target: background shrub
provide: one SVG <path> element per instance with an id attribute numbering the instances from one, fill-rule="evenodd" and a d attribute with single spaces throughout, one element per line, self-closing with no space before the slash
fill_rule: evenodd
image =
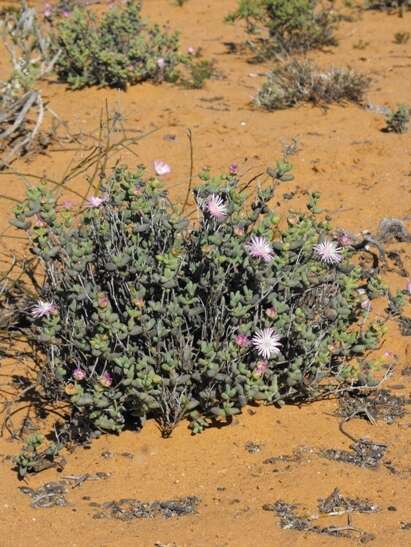
<path id="1" fill-rule="evenodd" d="M 333 34 L 336 26 L 336 19 L 330 8 L 324 8 L 322 3 L 317 0 L 239 0 L 237 10 L 227 16 L 227 21 L 245 20 L 247 31 L 252 34 L 259 32 L 263 29 L 269 34 L 259 42 L 261 56 L 269 57 L 280 52 L 292 53 L 304 51 L 325 46 L 336 45 L 336 40 Z"/>
<path id="2" fill-rule="evenodd" d="M 322 103 L 328 103 L 346 101 L 361 102 L 369 83 L 369 79 L 353 70 L 345 68 L 333 68 L 326 71 L 321 70 L 308 60 L 294 60 L 275 68 L 268 76 L 254 100 L 257 106 L 270 110 L 283 109 L 295 106 L 303 102 Z"/>
<path id="3" fill-rule="evenodd" d="M 177 78 L 176 68 L 183 58 L 178 52 L 179 40 L 177 34 L 168 35 L 156 25 L 150 26 L 141 19 L 141 3 L 131 1 L 125 6 L 116 6 L 111 9 L 98 21 L 95 16 L 84 8 L 76 7 L 70 16 L 59 21 L 54 38 L 55 49 L 61 51 L 56 67 L 59 78 L 74 88 L 97 85 L 126 88 L 128 84 L 135 84 L 149 79 L 157 81 L 165 80 L 172 81 Z"/>
<path id="4" fill-rule="evenodd" d="M 250 209 L 245 208 L 245 196 L 239 189 L 239 180 L 232 174 L 213 177 L 203 172 L 201 185 L 194 192 L 200 215 L 197 225 L 189 226 L 174 209 L 158 180 L 145 178 L 143 168 L 133 172 L 119 167 L 104 181 L 100 196 L 92 196 L 77 217 L 42 186 L 29 189 L 26 201 L 17 207 L 14 225 L 30 232 L 32 252 L 44 265 L 44 280 L 39 298 L 30 309 L 32 341 L 46 356 L 39 366 L 39 377 L 46 399 L 68 401 L 72 409 L 71 423 L 89 423 L 97 430 L 120 431 L 128 421 L 141 426 L 147 417 L 156 417 L 166 435 L 182 417 L 189 417 L 194 431 L 199 431 L 217 417 L 228 419 L 249 402 L 281 403 L 315 397 L 328 377 L 355 382 L 362 378 L 360 370 L 347 365 L 347 360 L 377 346 L 382 327 L 376 322 L 355 329 L 355 323 L 369 314 L 369 300 L 378 294 L 378 281 L 372 273 L 363 271 L 350 260 L 355 251 L 352 246 L 338 247 L 327 221 L 317 219 L 317 194 L 311 194 L 307 213 L 292 214 L 284 231 L 278 228 L 279 218 L 268 206 L 275 186 L 258 190 Z"/>

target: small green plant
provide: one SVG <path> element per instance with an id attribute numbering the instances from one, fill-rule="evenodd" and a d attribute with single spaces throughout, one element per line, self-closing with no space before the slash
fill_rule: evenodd
<path id="1" fill-rule="evenodd" d="M 405 105 L 399 105 L 396 111 L 390 113 L 386 118 L 386 126 L 384 129 L 385 132 L 391 132 L 401 134 L 408 132 L 408 126 L 410 118 L 410 108 Z"/>
<path id="2" fill-rule="evenodd" d="M 290 214 L 285 229 L 279 229 L 279 215 L 269 206 L 277 186 L 290 178 L 291 165 L 285 159 L 274 168 L 270 185 L 255 191 L 249 208 L 233 165 L 229 173 L 214 177 L 204 170 L 194 193 L 199 219 L 192 226 L 170 202 L 166 191 L 157 178 L 147 178 L 142 167 L 132 172 L 120 166 L 101 182 L 101 193 L 88 198 L 87 206 L 74 211 L 58 203 L 57 196 L 42 186 L 29 188 L 26 201 L 16 208 L 14 226 L 29 232 L 32 251 L 44 267 L 44 278 L 38 299 L 30 306 L 31 338 L 44 357 L 38 364 L 39 381 L 44 399 L 65 401 L 71 409 L 70 428 L 87 421 L 95 431 L 121 431 L 128 422 L 140 428 L 149 416 L 158 420 L 164 435 L 169 435 L 179 420 L 188 418 L 195 433 L 218 419 L 229 420 L 249 402 L 264 401 L 268 404 L 311 399 L 342 381 L 357 382 L 357 376 L 346 376 L 347 363 L 353 355 L 360 356 L 378 345 L 383 330 L 381 322 L 368 320 L 371 295 L 367 292 L 376 275 L 355 265 L 355 248 L 339 243 L 318 207 L 319 194 L 310 194 L 306 212 Z"/>
<path id="3" fill-rule="evenodd" d="M 333 45 L 337 43 L 334 33 L 337 24 L 337 20 L 333 12 L 329 7 L 323 8 L 323 4 L 317 0 L 239 0 L 238 8 L 226 17 L 227 22 L 234 22 L 238 20 L 244 20 L 246 24 L 246 31 L 255 38 L 252 45 L 258 50 L 258 57 L 271 57 L 281 53 L 301 52 L 316 48 Z M 265 35 L 260 36 L 264 29 Z"/>
<path id="4" fill-rule="evenodd" d="M 111 9 L 99 20 L 84 8 L 75 8 L 71 15 L 59 21 L 54 38 L 55 49 L 61 52 L 56 65 L 56 71 L 60 80 L 66 82 L 74 89 L 95 85 L 116 87 L 124 89 L 128 86 L 147 80 L 162 81 L 174 81 L 178 78 L 177 68 L 184 58 L 178 51 L 179 41 L 177 34 L 168 35 L 156 25 L 150 27 L 141 19 L 141 3 L 131 1 L 125 6 L 116 6 Z"/>
<path id="5" fill-rule="evenodd" d="M 203 88 L 206 81 L 211 78 L 216 74 L 215 62 L 211 60 L 191 58 L 186 64 L 185 69 L 188 74 L 188 78 L 182 77 L 180 79 L 180 83 L 184 86 L 189 88 L 198 89 Z"/>
<path id="6" fill-rule="evenodd" d="M 35 473 L 41 471 L 50 467 L 59 466 L 59 462 L 55 461 L 61 447 L 54 443 L 51 443 L 44 448 L 45 440 L 44 435 L 37 433 L 31 435 L 27 438 L 26 442 L 21 451 L 15 458 L 15 462 L 19 477 L 22 479 L 29 473 Z M 43 445 L 43 450 L 38 450 L 42 447 Z"/>
<path id="7" fill-rule="evenodd" d="M 309 61 L 294 60 L 273 70 L 268 76 L 254 100 L 256 106 L 269 110 L 275 110 L 289 108 L 304 102 L 311 102 L 315 104 L 348 101 L 360 103 L 369 84 L 368 78 L 350 69 L 333 68 L 327 71 L 322 71 Z"/>
<path id="8" fill-rule="evenodd" d="M 353 48 L 359 50 L 363 50 L 367 48 L 369 44 L 369 42 L 361 39 L 354 44 L 353 43 Z"/>
<path id="9" fill-rule="evenodd" d="M 411 33 L 409 32 L 396 32 L 394 35 L 394 43 L 398 44 L 399 45 L 408 43 L 409 40 L 411 36 Z"/>

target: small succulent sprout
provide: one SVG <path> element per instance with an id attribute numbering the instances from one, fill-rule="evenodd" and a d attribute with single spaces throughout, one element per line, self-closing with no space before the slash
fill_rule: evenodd
<path id="1" fill-rule="evenodd" d="M 204 210 L 213 218 L 217 220 L 223 220 L 227 215 L 227 206 L 224 201 L 219 195 L 215 194 L 211 194 L 206 200 L 204 206 Z"/>
<path id="2" fill-rule="evenodd" d="M 280 348 L 281 346 L 280 341 L 281 337 L 271 328 L 266 328 L 261 330 L 257 330 L 255 334 L 252 339 L 252 343 L 257 352 L 261 356 L 265 359 L 268 359 L 280 353 Z"/>
<path id="3" fill-rule="evenodd" d="M 234 339 L 236 344 L 240 347 L 243 348 L 247 347 L 250 345 L 250 341 L 249 337 L 243 334 L 238 334 L 240 335 L 236 335 Z"/>
<path id="4" fill-rule="evenodd" d="M 162 160 L 156 160 L 153 162 L 154 170 L 157 176 L 164 176 L 171 173 L 171 166 Z"/>
<path id="5" fill-rule="evenodd" d="M 75 381 L 81 381 L 85 379 L 86 377 L 86 372 L 82 369 L 78 367 L 75 369 L 74 370 L 72 375 Z"/>
<path id="6" fill-rule="evenodd" d="M 314 253 L 317 258 L 323 262 L 330 265 L 337 264 L 341 262 L 343 258 L 341 252 L 341 248 L 339 248 L 336 242 L 330 240 L 326 240 L 314 246 Z"/>
<path id="7" fill-rule="evenodd" d="M 247 250 L 251 257 L 260 259 L 266 262 L 270 262 L 273 258 L 273 249 L 271 245 L 267 239 L 263 237 L 252 236 L 249 242 L 245 246 Z"/>
<path id="8" fill-rule="evenodd" d="M 111 374 L 108 372 L 106 371 L 100 376 L 99 381 L 100 383 L 103 387 L 108 388 L 112 385 L 113 380 Z"/>
<path id="9" fill-rule="evenodd" d="M 39 301 L 32 307 L 31 312 L 32 317 L 36 319 L 49 316 L 55 314 L 57 311 L 57 306 L 53 302 L 49 302 L 41 300 L 37 300 Z"/>

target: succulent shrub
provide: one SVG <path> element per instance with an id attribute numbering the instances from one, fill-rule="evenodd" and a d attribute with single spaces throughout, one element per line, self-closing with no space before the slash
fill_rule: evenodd
<path id="1" fill-rule="evenodd" d="M 408 130 L 408 126 L 410 118 L 410 110 L 408 106 L 404 105 L 399 105 L 396 111 L 392 112 L 386 116 L 386 126 L 384 129 L 385 132 L 392 132 L 400 134 L 406 133 Z"/>
<path id="2" fill-rule="evenodd" d="M 120 431 L 130 422 L 140 427 L 149 416 L 158 420 L 164 433 L 168 435 L 178 421 L 187 416 L 195 433 L 218 418 L 229 419 L 249 403 L 260 401 L 270 404 L 313 399 L 325 385 L 336 381 L 365 382 L 360 367 L 348 366 L 348 360 L 378 346 L 382 323 L 369 321 L 370 300 L 378 295 L 381 287 L 372 270 L 365 270 L 355 262 L 356 249 L 345 238 L 340 245 L 328 221 L 320 218 L 317 194 L 310 194 L 307 213 L 290 213 L 286 227 L 280 230 L 279 217 L 270 206 L 278 176 L 269 187 L 258 189 L 249 207 L 234 168 L 228 173 L 213 178 L 208 172 L 201 173 L 201 183 L 194 191 L 199 220 L 191 225 L 173 206 L 158 179 L 147 178 L 142 167 L 132 172 L 119 166 L 102 183 L 100 194 L 89 198 L 85 207 L 67 210 L 45 186 L 29 188 L 26 200 L 16 208 L 13 224 L 29 233 L 32 253 L 41 261 L 45 273 L 40 295 L 29 313 L 32 341 L 45 357 L 39 365 L 39 380 L 46 398 L 68 402 L 72 410 L 72 421 L 87 421 L 98 431 Z M 285 181 L 292 177 L 282 172 Z"/>
<path id="3" fill-rule="evenodd" d="M 59 21 L 54 36 L 54 48 L 61 51 L 56 67 L 56 71 L 60 80 L 66 82 L 74 89 L 95 85 L 118 87 L 124 89 L 128 86 L 147 80 L 161 81 L 163 80 L 172 81 L 177 78 L 177 67 L 183 59 L 178 50 L 179 42 L 177 33 L 167 34 L 157 25 L 150 26 L 141 18 L 141 2 L 130 1 L 124 6 L 115 6 L 105 13 L 100 20 L 84 8 L 76 7 L 71 14 Z"/>
<path id="4" fill-rule="evenodd" d="M 254 100 L 257 106 L 270 110 L 290 108 L 304 102 L 311 102 L 315 104 L 348 101 L 360 103 L 369 84 L 369 79 L 365 76 L 347 68 L 332 68 L 326 71 L 320 69 L 308 60 L 293 60 L 274 69 L 268 76 Z"/>
<path id="5" fill-rule="evenodd" d="M 299 52 L 331 45 L 336 45 L 337 41 L 334 35 L 337 19 L 329 7 L 325 8 L 322 2 L 315 0 L 239 0 L 237 9 L 226 17 L 227 21 L 245 20 L 247 31 L 251 34 L 261 34 L 262 30 L 266 33 L 258 42 L 261 56 L 268 57 L 281 53 Z"/>

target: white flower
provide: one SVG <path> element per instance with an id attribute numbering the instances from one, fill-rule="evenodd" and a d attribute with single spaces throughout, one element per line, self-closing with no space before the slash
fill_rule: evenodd
<path id="1" fill-rule="evenodd" d="M 161 160 L 156 160 L 153 162 L 155 173 L 159 176 L 168 175 L 171 171 L 171 167 L 165 162 Z"/>
<path id="2" fill-rule="evenodd" d="M 250 255 L 255 258 L 260 258 L 267 262 L 271 261 L 273 257 L 273 250 L 270 244 L 266 239 L 262 237 L 252 236 L 250 242 L 245 245 L 246 248 Z"/>
<path id="3" fill-rule="evenodd" d="M 255 334 L 252 339 L 252 343 L 259 355 L 266 359 L 267 359 L 280 353 L 280 341 L 281 337 L 271 328 L 266 328 L 262 330 L 257 330 Z"/>
<path id="4" fill-rule="evenodd" d="M 330 264 L 338 264 L 343 258 L 341 254 L 341 248 L 338 247 L 336 242 L 328 240 L 326 240 L 314 246 L 314 252 L 317 257 L 323 262 Z"/>
<path id="5" fill-rule="evenodd" d="M 214 218 L 218 220 L 223 220 L 227 214 L 227 207 L 224 203 L 223 199 L 219 196 L 215 194 L 211 194 L 207 199 L 204 207 L 207 212 Z"/>
<path id="6" fill-rule="evenodd" d="M 87 199 L 88 205 L 88 207 L 93 208 L 97 208 L 99 207 L 108 200 L 108 196 L 106 195 L 102 195 L 101 197 L 95 196 L 91 196 Z"/>
<path id="7" fill-rule="evenodd" d="M 57 312 L 57 308 L 55 304 L 54 303 L 40 300 L 32 307 L 31 313 L 32 317 L 36 318 L 46 317 Z"/>

